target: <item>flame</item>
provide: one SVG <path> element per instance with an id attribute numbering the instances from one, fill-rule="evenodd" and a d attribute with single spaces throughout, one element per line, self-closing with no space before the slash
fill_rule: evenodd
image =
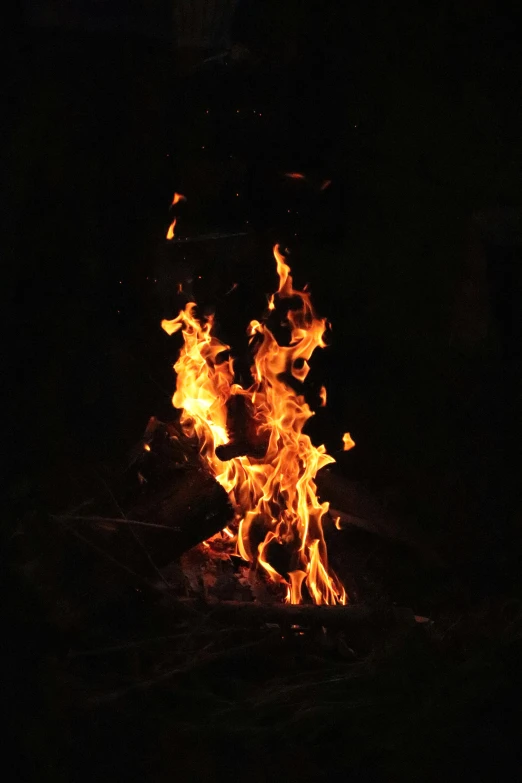
<path id="1" fill-rule="evenodd" d="M 322 386 L 319 393 L 320 398 L 321 402 L 321 407 L 325 407 L 327 402 L 327 392 L 325 386 Z"/>
<path id="2" fill-rule="evenodd" d="M 197 436 L 202 457 L 217 480 L 228 493 L 237 515 L 236 554 L 261 568 L 270 580 L 285 587 L 286 601 L 296 604 L 308 599 L 318 604 L 346 604 L 347 596 L 343 586 L 329 567 L 322 523 L 330 504 L 318 500 L 314 478 L 321 468 L 334 461 L 323 445 L 316 447 L 303 429 L 312 412 L 302 395 L 295 392 L 284 380 L 290 375 L 302 382 L 310 369 L 308 363 L 316 347 L 325 347 L 324 334 L 328 323 L 315 315 L 308 293 L 294 289 L 289 265 L 276 245 L 274 253 L 279 279 L 279 290 L 269 301 L 269 309 L 282 302 L 289 309 L 286 316 L 290 334 L 290 345 L 280 346 L 266 321 L 251 321 L 248 330 L 254 361 L 251 369 L 253 384 L 247 389 L 234 382 L 234 370 L 228 347 L 213 335 L 214 317 L 197 318 L 195 303 L 188 303 L 175 319 L 162 321 L 162 328 L 169 334 L 182 330 L 183 345 L 174 368 L 178 376 L 172 405 L 182 410 L 181 423 L 187 436 Z M 244 454 L 222 462 L 216 454 L 217 448 L 228 443 L 228 404 L 232 403 L 239 396 L 252 422 L 253 437 L 267 449 L 264 456 Z M 274 556 L 275 549 L 280 555 L 277 567 Z M 225 535 L 230 536 L 230 528 L 225 528 Z"/>
<path id="3" fill-rule="evenodd" d="M 350 450 L 356 445 L 351 436 L 349 432 L 346 432 L 343 436 L 343 449 L 344 451 L 348 451 Z"/>
<path id="4" fill-rule="evenodd" d="M 323 191 L 327 189 L 331 184 L 331 180 L 329 179 L 325 179 L 327 180 L 324 180 L 320 188 L 321 191 Z"/>
<path id="5" fill-rule="evenodd" d="M 169 240 L 173 239 L 175 235 L 175 229 L 177 218 L 174 218 L 168 229 L 166 237 L 168 241 Z"/>
<path id="6" fill-rule="evenodd" d="M 186 202 L 186 199 L 187 200 L 185 196 L 176 192 L 173 195 L 173 200 L 172 198 L 171 206 L 175 206 L 177 203 L 182 202 Z"/>
<path id="7" fill-rule="evenodd" d="M 306 178 L 304 174 L 299 172 L 288 172 L 290 173 L 285 173 L 285 177 L 296 180 L 305 180 Z"/>

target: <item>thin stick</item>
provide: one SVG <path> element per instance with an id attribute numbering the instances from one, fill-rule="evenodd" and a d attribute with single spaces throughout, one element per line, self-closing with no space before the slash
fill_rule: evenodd
<path id="1" fill-rule="evenodd" d="M 62 521 L 73 521 L 107 523 L 125 525 L 132 525 L 147 528 L 151 528 L 165 530 L 174 533 L 180 532 L 178 528 L 156 523 L 152 523 L 124 518 L 117 518 L 97 516 L 85 516 L 65 514 L 61 515 L 52 515 L 55 520 Z"/>
<path id="2" fill-rule="evenodd" d="M 113 653 L 147 646 L 177 640 L 187 640 L 188 632 L 167 635 L 137 640 L 101 648 L 82 650 L 71 650 L 68 654 L 69 658 L 95 657 Z M 221 634 L 226 634 L 230 633 L 230 628 L 217 628 L 213 627 L 207 631 L 205 635 L 215 637 Z M 192 639 L 195 635 L 192 628 L 190 635 Z M 184 622 L 182 626 L 187 625 Z"/>
<path id="3" fill-rule="evenodd" d="M 118 652 L 123 652 L 128 650 L 180 639 L 185 638 L 186 634 L 178 634 L 174 635 L 168 635 L 130 642 L 122 644 L 89 650 L 71 650 L 68 654 L 68 658 L 72 658 L 95 657 Z"/>
<path id="4" fill-rule="evenodd" d="M 153 560 L 149 552 L 138 535 L 134 527 L 130 526 L 130 532 L 144 553 L 148 561 L 155 572 L 169 590 L 171 586 Z M 126 516 L 110 488 L 101 476 L 97 474 L 113 501 L 116 507 L 120 513 L 123 520 L 126 520 Z"/>
<path id="5" fill-rule="evenodd" d="M 64 522 L 58 517 L 50 517 L 73 535 L 91 548 L 99 554 L 120 568 L 124 570 L 129 574 L 141 581 L 147 581 L 141 579 L 138 574 L 123 563 L 119 561 L 107 552 L 83 536 L 74 528 Z"/>
<path id="6" fill-rule="evenodd" d="M 96 697 L 88 700 L 88 703 L 95 706 L 115 701 L 131 693 L 145 690 L 168 681 L 177 675 L 185 674 L 197 668 L 198 666 L 229 658 L 257 647 L 260 648 L 271 645 L 275 639 L 279 639 L 279 632 L 267 635 L 263 639 L 245 643 L 245 644 L 208 654 L 200 658 L 196 656 L 186 665 L 168 671 L 158 677 L 138 682 L 103 696 Z"/>

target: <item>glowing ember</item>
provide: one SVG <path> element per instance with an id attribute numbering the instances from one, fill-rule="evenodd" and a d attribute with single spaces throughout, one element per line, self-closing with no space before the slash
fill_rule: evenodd
<path id="1" fill-rule="evenodd" d="M 313 414 L 303 396 L 295 392 L 283 379 L 290 376 L 304 382 L 309 370 L 308 362 L 316 347 L 325 347 L 326 320 L 315 316 L 308 293 L 294 289 L 289 267 L 276 245 L 274 252 L 279 278 L 279 290 L 269 301 L 269 313 L 281 305 L 291 332 L 290 345 L 279 345 L 267 322 L 252 321 L 249 326 L 254 363 L 251 369 L 253 382 L 247 390 L 234 382 L 233 362 L 226 353 L 230 349 L 213 335 L 213 317 L 196 318 L 194 303 L 190 303 L 173 320 L 161 322 L 168 335 L 182 329 L 184 343 L 176 363 L 177 383 L 172 405 L 182 410 L 181 423 L 187 435 L 198 437 L 201 454 L 218 482 L 225 488 L 236 511 L 235 532 L 225 528 L 225 536 L 235 538 L 237 555 L 263 569 L 269 579 L 284 587 L 287 602 L 298 603 L 310 599 L 318 604 L 347 603 L 346 591 L 328 565 L 322 522 L 329 503 L 318 501 L 314 479 L 319 469 L 334 461 L 323 446 L 316 447 L 302 429 Z M 230 410 L 243 410 L 250 447 L 224 462 L 215 451 L 229 443 Z"/>

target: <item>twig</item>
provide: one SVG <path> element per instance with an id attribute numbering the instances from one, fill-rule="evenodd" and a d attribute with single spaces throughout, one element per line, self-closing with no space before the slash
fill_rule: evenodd
<path id="1" fill-rule="evenodd" d="M 171 586 L 151 557 L 150 553 L 141 540 L 133 526 L 130 526 L 130 532 L 144 553 L 151 566 L 159 578 L 169 590 Z M 103 484 L 121 515 L 122 520 L 126 520 L 126 516 L 110 488 L 102 477 L 98 475 L 100 480 Z"/>
<path id="2" fill-rule="evenodd" d="M 58 517 L 54 516 L 49 517 L 57 522 L 65 529 L 99 554 L 135 578 L 141 581 L 145 581 L 134 571 L 123 563 L 119 561 L 107 552 L 83 536 L 74 528 L 67 524 Z M 151 586 L 147 581 L 147 586 Z"/>
<path id="3" fill-rule="evenodd" d="M 82 502 L 72 508 L 68 511 L 63 514 L 63 516 L 68 516 L 76 514 L 80 509 L 90 506 L 94 501 L 94 498 L 90 498 L 92 499 L 82 501 Z"/>
<path id="4" fill-rule="evenodd" d="M 123 652 L 130 649 L 134 649 L 150 645 L 179 640 L 186 640 L 188 635 L 192 638 L 197 634 L 185 632 L 183 633 L 167 635 L 132 641 L 106 647 L 89 650 L 70 650 L 67 657 L 72 658 L 95 657 L 122 651 Z M 207 637 L 209 634 L 214 637 L 221 634 L 230 634 L 230 628 L 212 628 L 206 632 Z"/>
<path id="5" fill-rule="evenodd" d="M 246 236 L 248 232 L 221 233 L 216 232 L 212 233 L 204 234 L 191 237 L 177 237 L 168 241 L 168 245 L 191 243 L 194 242 L 202 242 L 230 238 L 235 237 Z"/>
<path id="6" fill-rule="evenodd" d="M 89 704 L 96 706 L 112 702 L 133 693 L 145 690 L 168 681 L 177 675 L 187 674 L 201 665 L 212 663 L 219 660 L 225 660 L 236 655 L 257 647 L 262 648 L 266 646 L 271 645 L 274 639 L 279 639 L 279 633 L 273 633 L 260 640 L 245 643 L 245 644 L 208 654 L 202 658 L 193 658 L 189 663 L 184 666 L 173 669 L 155 678 L 141 681 L 113 692 L 104 696 L 99 696 L 88 700 Z"/>
<path id="7" fill-rule="evenodd" d="M 70 650 L 67 657 L 71 658 L 96 657 L 142 647 L 153 644 L 185 638 L 186 634 L 176 634 L 157 637 L 127 643 L 89 650 Z"/>
<path id="8" fill-rule="evenodd" d="M 96 516 L 85 516 L 66 514 L 60 515 L 50 515 L 55 519 L 59 521 L 69 521 L 92 522 L 126 525 L 132 525 L 147 528 L 151 528 L 165 530 L 174 533 L 179 532 L 179 528 L 171 527 L 157 523 L 152 523 L 124 518 L 119 518 Z"/>

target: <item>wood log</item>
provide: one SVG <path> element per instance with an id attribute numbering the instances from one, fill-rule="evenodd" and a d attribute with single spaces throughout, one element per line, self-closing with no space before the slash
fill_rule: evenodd
<path id="1" fill-rule="evenodd" d="M 199 610 L 222 622 L 233 624 L 241 623 L 254 624 L 277 624 L 283 626 L 296 626 L 305 627 L 321 626 L 340 629 L 368 626 L 378 628 L 386 628 L 396 626 L 414 626 L 425 619 L 416 617 L 411 609 L 392 606 L 371 606 L 360 604 L 343 606 L 291 605 L 292 604 L 223 601 L 213 604 L 206 604 L 198 601 L 188 600 L 179 602 L 187 611 Z"/>
<path id="2" fill-rule="evenodd" d="M 216 454 L 220 460 L 225 461 L 241 456 L 246 455 L 257 458 L 262 458 L 266 452 L 268 445 L 268 439 L 266 435 L 260 437 L 257 433 L 252 407 L 245 397 L 241 395 L 233 395 L 227 403 L 227 429 L 230 440 L 228 444 L 220 446 L 216 449 Z"/>
<path id="3" fill-rule="evenodd" d="M 233 511 L 225 491 L 215 480 L 200 460 L 197 448 L 175 425 L 166 425 L 151 420 L 143 441 L 133 452 L 128 470 L 118 480 L 106 485 L 104 496 L 95 500 L 80 513 L 54 515 L 56 519 L 81 535 L 84 540 L 140 576 L 158 576 L 158 570 L 176 559 L 186 551 L 222 530 L 233 517 Z"/>
<path id="4" fill-rule="evenodd" d="M 362 484 L 350 480 L 327 467 L 317 473 L 316 482 L 320 499 L 330 503 L 330 518 L 339 520 L 336 526 L 340 531 L 356 527 L 369 533 L 404 545 L 417 553 L 427 564 L 438 565 L 442 564 L 439 554 L 425 533 L 418 529 L 412 530 L 388 512 Z M 332 525 L 325 519 L 325 533 L 330 536 Z"/>
<path id="5" fill-rule="evenodd" d="M 184 552 L 222 530 L 232 518 L 234 513 L 225 491 L 205 469 L 199 469 L 186 471 L 177 486 L 164 488 L 163 492 L 156 492 L 153 497 L 147 496 L 139 503 L 129 508 L 129 517 L 147 523 L 154 523 L 156 527 L 148 527 L 148 539 L 151 553 L 156 559 L 159 565 L 164 565 L 180 556 Z M 142 527 L 138 529 L 141 536 Z"/>

